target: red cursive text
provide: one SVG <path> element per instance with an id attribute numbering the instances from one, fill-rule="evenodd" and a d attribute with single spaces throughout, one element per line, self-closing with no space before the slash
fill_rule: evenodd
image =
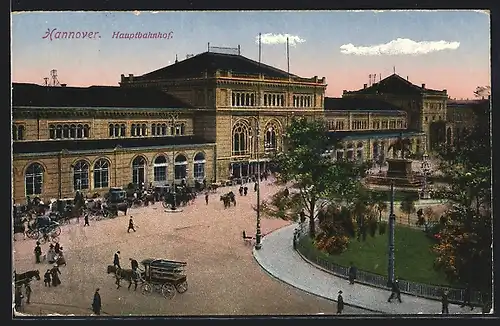
<path id="1" fill-rule="evenodd" d="M 48 29 L 42 39 L 48 39 L 51 41 L 55 39 L 94 39 L 101 38 L 101 37 L 98 32 L 79 31 L 75 32 L 57 31 L 57 27 L 53 29 Z"/>

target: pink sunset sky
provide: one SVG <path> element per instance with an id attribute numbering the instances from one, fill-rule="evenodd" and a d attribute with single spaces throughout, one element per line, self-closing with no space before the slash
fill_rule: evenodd
<path id="1" fill-rule="evenodd" d="M 121 74 L 140 75 L 174 63 L 176 54 L 181 61 L 189 54 L 198 54 L 206 51 L 208 42 L 214 46 L 241 47 L 241 55 L 258 61 L 257 35 L 262 32 L 262 62 L 286 70 L 286 37 L 290 44 L 290 72 L 303 77 L 327 77 L 327 96 L 341 97 L 342 91 L 362 88 L 364 83 L 369 83 L 369 73 L 384 78 L 395 72 L 417 85 L 425 83 L 427 88 L 446 89 L 451 98 L 472 98 L 475 87 L 490 85 L 490 19 L 487 13 L 476 11 L 371 11 L 355 12 L 339 11 L 335 12 L 180 12 L 138 13 L 129 12 L 113 13 L 21 13 L 12 15 L 12 81 L 42 84 L 52 69 L 57 69 L 59 81 L 69 86 L 118 85 Z M 43 38 L 47 31 L 55 28 L 59 31 L 92 32 L 98 37 L 83 39 L 55 39 Z M 128 33 L 171 33 L 171 39 L 118 39 L 112 37 L 115 32 Z"/>

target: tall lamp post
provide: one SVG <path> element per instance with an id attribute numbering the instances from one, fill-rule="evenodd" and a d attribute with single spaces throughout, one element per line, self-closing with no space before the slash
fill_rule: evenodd
<path id="1" fill-rule="evenodd" d="M 257 210 L 256 233 L 256 240 L 255 249 L 258 250 L 262 248 L 261 240 L 262 236 L 261 232 L 261 228 L 260 205 L 260 177 L 261 173 L 260 168 L 260 157 L 259 153 L 260 149 L 260 116 L 258 113 L 257 117 L 256 130 L 256 150 L 257 172 L 257 176 L 256 180 L 257 184 Z"/>
<path id="2" fill-rule="evenodd" d="M 394 213 L 394 199 L 395 195 L 394 188 L 394 181 L 391 181 L 390 191 L 391 191 L 390 205 L 389 224 L 389 236 L 388 259 L 388 287 L 392 286 L 392 285 L 395 280 L 395 227 L 396 217 Z"/>
<path id="3" fill-rule="evenodd" d="M 175 147 L 173 147 L 172 154 L 173 174 L 173 199 L 171 207 L 171 211 L 175 211 L 177 210 L 176 203 L 176 196 L 175 169 Z M 172 126 L 171 131 L 173 131 L 171 136 L 175 137 L 175 123 L 178 117 L 177 114 L 172 114 L 170 115 Z"/>
<path id="4" fill-rule="evenodd" d="M 430 165 L 428 159 L 428 154 L 425 153 L 423 156 L 423 161 L 421 165 L 422 172 L 424 177 L 423 181 L 422 198 L 423 199 L 427 199 L 429 198 L 428 187 L 428 183 L 427 181 L 428 175 L 430 171 Z"/>

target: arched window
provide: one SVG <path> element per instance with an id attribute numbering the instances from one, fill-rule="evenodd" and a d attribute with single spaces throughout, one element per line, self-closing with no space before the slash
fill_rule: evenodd
<path id="1" fill-rule="evenodd" d="M 161 135 L 167 135 L 167 126 L 164 122 L 161 126 Z M 159 128 L 159 127 L 160 126 L 156 127 Z"/>
<path id="2" fill-rule="evenodd" d="M 57 125 L 56 132 L 56 139 L 61 139 L 63 134 L 62 129 L 63 131 L 63 129 L 62 125 Z"/>
<path id="3" fill-rule="evenodd" d="M 148 132 L 147 134 L 147 126 L 146 124 L 142 124 L 142 131 L 141 136 L 147 136 Z"/>
<path id="4" fill-rule="evenodd" d="M 194 158 L 194 179 L 200 181 L 202 181 L 205 177 L 204 170 L 205 172 L 205 164 L 206 162 L 204 154 L 200 152 L 199 154 L 198 152 Z"/>
<path id="5" fill-rule="evenodd" d="M 137 125 L 133 124 L 131 126 L 131 136 L 136 136 L 136 126 Z"/>
<path id="6" fill-rule="evenodd" d="M 232 94 L 232 106 L 235 106 L 236 104 L 236 96 L 234 92 Z"/>
<path id="7" fill-rule="evenodd" d="M 135 185 L 141 186 L 144 182 L 145 184 L 145 173 L 146 161 L 144 157 L 142 156 L 138 156 L 133 160 L 132 165 L 132 183 L 137 184 Z"/>
<path id="8" fill-rule="evenodd" d="M 107 160 L 105 159 L 99 159 L 94 165 L 94 169 L 93 173 L 94 179 L 94 187 L 95 189 L 102 188 L 107 188 L 109 185 L 109 164 Z"/>
<path id="9" fill-rule="evenodd" d="M 83 138 L 84 133 L 83 130 L 83 125 L 79 124 L 77 126 L 77 138 Z M 56 138 L 61 138 L 57 136 L 56 136 Z M 57 126 L 58 128 L 60 127 L 58 126 Z"/>
<path id="10" fill-rule="evenodd" d="M 41 195 L 43 188 L 43 180 L 44 170 L 43 166 L 38 163 L 33 163 L 26 168 L 25 177 L 25 182 L 26 194 L 27 196 L 36 195 Z"/>
<path id="11" fill-rule="evenodd" d="M 268 104 L 268 95 L 266 94 L 264 94 L 264 106 L 267 106 Z"/>
<path id="12" fill-rule="evenodd" d="M 175 159 L 174 168 L 175 166 L 175 178 L 176 180 L 180 180 L 186 178 L 187 172 L 187 162 L 188 164 L 186 157 L 183 155 L 178 155 Z"/>
<path id="13" fill-rule="evenodd" d="M 109 124 L 109 137 L 114 137 L 114 126 L 113 124 Z"/>
<path id="14" fill-rule="evenodd" d="M 114 127 L 114 133 L 115 137 L 119 137 L 120 135 L 120 126 L 119 124 L 115 124 Z"/>
<path id="15" fill-rule="evenodd" d="M 233 155 L 243 155 L 247 153 L 248 151 L 248 144 L 247 140 L 249 135 L 248 134 L 248 127 L 244 124 L 240 122 L 238 122 L 233 128 Z"/>
<path id="16" fill-rule="evenodd" d="M 88 124 L 85 124 L 84 127 L 84 131 L 83 129 L 84 133 L 84 138 L 89 138 L 90 130 L 90 128 Z"/>
<path id="17" fill-rule="evenodd" d="M 245 105 L 248 106 L 250 105 L 250 94 L 247 93 L 245 97 L 246 97 L 245 100 L 246 100 Z"/>
<path id="18" fill-rule="evenodd" d="M 238 92 L 236 95 L 236 106 L 240 106 L 241 104 L 240 99 L 240 95 Z"/>
<path id="19" fill-rule="evenodd" d="M 74 190 L 85 190 L 89 189 L 89 166 L 87 162 L 83 160 L 79 160 L 81 161 L 76 162 L 73 168 L 73 178 Z"/>
<path id="20" fill-rule="evenodd" d="M 50 126 L 49 124 L 49 138 L 51 139 L 55 139 L 56 137 L 56 131 L 55 126 L 51 124 Z"/>
<path id="21" fill-rule="evenodd" d="M 264 145 L 265 150 L 276 150 L 277 148 L 277 142 L 276 131 L 277 129 L 274 123 L 270 123 L 266 126 L 265 130 L 265 134 Z"/>
<path id="22" fill-rule="evenodd" d="M 70 138 L 76 138 L 76 126 L 75 124 L 71 124 L 70 127 Z"/>
<path id="23" fill-rule="evenodd" d="M 156 130 L 156 125 L 154 122 L 151 127 L 151 134 L 152 136 L 156 136 L 157 135 Z"/>
<path id="24" fill-rule="evenodd" d="M 357 145 L 357 149 L 356 158 L 357 160 L 362 161 L 363 159 L 363 143 L 361 142 L 360 141 Z"/>
<path id="25" fill-rule="evenodd" d="M 183 135 L 185 134 L 185 125 L 183 122 L 180 126 L 180 134 Z"/>
<path id="26" fill-rule="evenodd" d="M 120 127 L 120 136 L 123 137 L 126 135 L 126 128 L 125 124 L 121 124 Z"/>
<path id="27" fill-rule="evenodd" d="M 250 104 L 251 106 L 255 106 L 255 95 L 253 94 L 251 94 L 250 99 Z"/>
<path id="28" fill-rule="evenodd" d="M 160 155 L 155 159 L 154 164 L 153 170 L 154 178 L 154 182 L 158 184 L 166 184 L 167 182 L 167 172 L 168 166 L 167 159 L 164 155 Z"/>
<path id="29" fill-rule="evenodd" d="M 69 125 L 65 124 L 64 126 L 63 124 L 63 138 L 69 138 Z"/>
<path id="30" fill-rule="evenodd" d="M 281 95 L 281 106 L 285 106 L 285 96 L 283 95 Z"/>

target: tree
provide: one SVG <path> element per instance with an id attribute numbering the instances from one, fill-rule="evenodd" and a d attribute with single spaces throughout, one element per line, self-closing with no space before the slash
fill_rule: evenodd
<path id="1" fill-rule="evenodd" d="M 490 97 L 491 91 L 491 87 L 489 86 L 478 86 L 474 92 L 474 96 L 478 98 L 488 98 L 489 95 Z"/>
<path id="2" fill-rule="evenodd" d="M 383 221 L 382 220 L 382 212 L 387 210 L 388 206 L 386 201 L 387 197 L 385 193 L 379 192 L 373 192 L 372 195 L 373 201 L 375 205 L 375 207 L 379 214 L 379 222 Z"/>
<path id="3" fill-rule="evenodd" d="M 347 202 L 352 202 L 358 192 L 361 177 L 366 173 L 366 165 L 341 161 L 333 162 L 330 156 L 326 155 L 327 151 L 335 147 L 335 142 L 328 137 L 325 121 L 320 120 L 308 121 L 304 118 L 293 119 L 285 134 L 288 145 L 288 150 L 277 155 L 276 159 L 279 175 L 282 182 L 292 182 L 292 188 L 297 189 L 303 206 L 309 219 L 310 233 L 311 238 L 315 240 L 315 220 L 318 208 L 324 207 L 327 203 L 326 199 L 340 199 Z"/>
<path id="4" fill-rule="evenodd" d="M 477 125 L 462 139 L 458 140 L 459 146 L 441 148 L 438 154 L 442 160 L 441 169 L 450 181 L 448 185 L 439 189 L 442 197 L 447 199 L 451 203 L 451 207 L 445 215 L 444 224 L 439 232 L 439 243 L 433 248 L 438 256 L 436 264 L 439 268 L 443 269 L 451 280 L 467 283 L 474 287 L 490 293 L 491 289 L 492 259 L 492 226 L 491 203 L 491 154 L 488 110 L 477 110 Z"/>
<path id="5" fill-rule="evenodd" d="M 416 211 L 415 204 L 413 197 L 409 196 L 406 196 L 403 200 L 400 205 L 400 208 L 403 213 L 407 214 L 408 220 L 408 225 L 410 225 L 410 215 Z"/>

